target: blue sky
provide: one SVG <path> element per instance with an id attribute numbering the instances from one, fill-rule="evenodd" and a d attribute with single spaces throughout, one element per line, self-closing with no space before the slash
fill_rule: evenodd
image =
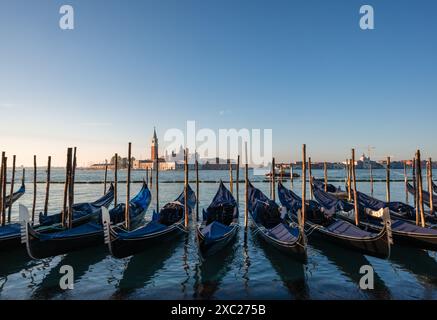
<path id="1" fill-rule="evenodd" d="M 0 5 L 0 113 L 0 149 L 17 154 L 19 163 L 30 164 L 35 153 L 44 158 L 51 153 L 57 166 L 64 163 L 66 146 L 79 146 L 79 165 L 102 160 L 117 152 L 126 153 L 127 141 L 132 141 L 136 158 L 148 156 L 151 134 L 155 125 L 161 140 L 166 129 L 175 127 L 183 129 L 187 120 L 196 120 L 198 128 L 273 128 L 274 153 L 279 161 L 298 160 L 303 142 L 314 160 L 341 160 L 350 154 L 351 146 L 362 152 L 372 145 L 376 159 L 391 155 L 394 159 L 410 158 L 418 146 L 424 155 L 437 159 L 435 120 L 437 116 L 437 2 L 429 0 L 414 1 L 398 0 L 371 1 L 337 0 L 327 1 L 191 0 L 115 1 L 109 0 L 41 1 L 1 0 Z M 62 4 L 72 4 L 75 10 L 75 30 L 65 32 L 58 27 L 59 9 Z M 359 28 L 359 7 L 364 4 L 374 5 L 376 30 L 364 31 Z"/>

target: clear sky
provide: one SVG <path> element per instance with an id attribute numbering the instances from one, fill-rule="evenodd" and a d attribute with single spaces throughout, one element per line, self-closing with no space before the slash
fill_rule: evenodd
<path id="1" fill-rule="evenodd" d="M 343 160 L 354 146 L 360 154 L 372 144 L 376 159 L 389 155 L 396 159 L 411 158 L 419 146 L 423 155 L 437 159 L 437 2 L 432 0 L 331 1 L 255 0 L 91 0 L 69 1 L 0 0 L 0 149 L 17 155 L 19 164 L 31 165 L 34 153 L 45 163 L 47 155 L 52 154 L 54 165 L 64 165 L 67 145 L 79 147 L 79 165 L 104 160 L 116 152 L 125 155 L 128 141 L 133 143 L 133 156 L 147 158 L 154 125 L 161 140 L 166 129 L 175 127 L 183 129 L 187 120 L 196 120 L 198 128 L 273 128 L 274 153 L 279 161 L 299 160 L 301 144 L 306 142 L 309 153 L 315 161 Z M 364 4 L 374 5 L 375 13 L 375 30 L 362 31 L 359 27 L 359 7 Z M 66 31 L 59 29 L 59 7 L 69 3 L 75 8 L 75 30 Z"/>

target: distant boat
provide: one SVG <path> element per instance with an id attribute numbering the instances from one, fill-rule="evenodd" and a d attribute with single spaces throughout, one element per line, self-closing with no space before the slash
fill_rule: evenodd
<path id="1" fill-rule="evenodd" d="M 289 178 L 290 174 L 290 172 L 288 171 L 282 171 L 282 175 L 280 171 L 279 172 L 275 171 L 275 177 L 281 177 L 281 175 L 285 178 Z M 297 178 L 301 176 L 300 175 L 296 173 L 293 172 L 293 178 Z M 273 173 L 269 172 L 264 175 L 267 177 L 271 177 Z"/>

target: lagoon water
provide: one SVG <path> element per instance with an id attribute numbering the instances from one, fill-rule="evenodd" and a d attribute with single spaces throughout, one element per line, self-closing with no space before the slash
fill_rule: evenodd
<path id="1" fill-rule="evenodd" d="M 141 254 L 123 259 L 116 259 L 110 256 L 105 245 L 43 260 L 30 260 L 23 249 L 0 253 L 0 299 L 437 299 L 437 253 L 404 247 L 394 248 L 389 261 L 367 256 L 323 242 L 311 243 L 308 248 L 308 265 L 302 265 L 271 248 L 256 236 L 250 227 L 247 237 L 241 227 L 237 239 L 228 249 L 204 262 L 198 258 L 193 219 L 189 235 L 147 250 Z M 77 170 L 76 181 L 81 182 L 75 186 L 75 202 L 92 201 L 103 194 L 103 184 L 90 182 L 103 181 L 103 171 Z M 229 181 L 228 171 L 200 171 L 200 180 L 209 181 L 200 184 L 200 209 L 206 207 L 216 192 L 219 180 Z M 172 181 L 183 181 L 183 171 L 160 172 L 160 205 L 172 200 L 182 191 L 183 184 Z M 391 178 L 399 181 L 391 183 L 391 199 L 405 201 L 405 195 L 402 170 L 392 170 Z M 359 284 L 361 276 L 359 270 L 362 265 L 371 265 L 375 272 L 375 288 L 371 290 L 361 290 Z M 74 269 L 74 289 L 65 291 L 59 288 L 60 270 L 61 265 L 71 265 Z M 50 212 L 58 212 L 62 202 L 63 185 L 54 183 L 51 187 L 50 198 Z M 31 207 L 33 195 L 31 169 L 27 169 L 27 193 L 18 202 Z M 37 186 L 37 206 L 38 212 L 43 208 L 45 184 L 40 182 Z M 374 196 L 385 200 L 385 182 L 375 182 L 374 187 Z M 268 194 L 270 185 L 263 181 L 265 177 L 250 177 L 254 184 Z M 240 221 L 244 224 L 244 183 L 240 187 Z M 329 177 L 333 180 L 344 179 L 344 170 L 329 170 Z M 52 181 L 63 181 L 65 172 L 61 169 L 53 169 Z M 369 182 L 358 182 L 357 189 L 367 193 L 371 192 Z M 296 193 L 301 194 L 301 181 L 297 177 L 292 185 Z M 119 184 L 119 201 L 125 201 L 125 184 Z M 385 170 L 374 170 L 374 179 L 385 179 Z M 357 170 L 358 179 L 367 180 L 368 170 Z M 134 171 L 133 180 L 141 180 L 146 172 Z M 132 197 L 140 188 L 140 182 L 131 185 Z M 153 199 L 145 219 L 150 219 L 155 204 Z M 312 170 L 315 177 L 323 177 L 322 170 Z M 44 181 L 45 173 L 41 169 L 37 180 Z M 17 219 L 17 204 L 14 204 L 13 217 Z M 124 181 L 125 171 L 120 171 L 119 179 Z M 241 169 L 240 179 L 244 179 L 244 173 Z M 190 179 L 194 179 L 194 172 L 190 172 Z M 344 182 L 333 182 L 338 186 Z M 288 179 L 284 184 L 291 186 Z M 17 177 L 18 184 L 21 173 Z"/>

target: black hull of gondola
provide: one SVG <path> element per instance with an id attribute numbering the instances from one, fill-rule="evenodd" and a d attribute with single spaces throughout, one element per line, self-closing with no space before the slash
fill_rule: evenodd
<path id="1" fill-rule="evenodd" d="M 21 238 L 18 234 L 18 236 L 11 237 L 0 239 L 0 251 L 12 250 L 20 247 L 21 245 Z"/>
<path id="2" fill-rule="evenodd" d="M 267 243 L 284 254 L 302 263 L 307 264 L 307 257 L 306 246 L 304 237 L 300 235 L 298 239 L 293 243 L 284 244 L 274 240 L 270 237 L 266 235 L 261 231 L 258 231 L 257 235 Z"/>
<path id="3" fill-rule="evenodd" d="M 413 233 L 407 232 L 400 232 L 392 229 L 393 242 L 395 246 L 408 246 L 426 250 L 437 251 L 437 236 L 431 235 Z M 360 227 L 366 230 L 376 232 L 380 232 L 383 226 L 374 224 L 360 222 Z M 352 221 L 344 216 L 343 218 L 340 214 L 339 217 L 347 221 Z"/>
<path id="4" fill-rule="evenodd" d="M 167 232 L 164 232 L 157 235 L 153 235 L 146 237 L 138 239 L 132 240 L 128 240 L 122 239 L 118 237 L 111 231 L 111 242 L 110 247 L 111 255 L 117 258 L 124 258 L 145 251 L 147 249 L 179 237 L 186 233 L 181 227 L 179 228 L 175 227 Z"/>
<path id="5" fill-rule="evenodd" d="M 316 237 L 319 240 L 327 240 L 344 248 L 367 255 L 373 256 L 378 258 L 387 259 L 390 257 L 390 246 L 388 242 L 387 230 L 385 228 L 384 232 L 380 232 L 376 238 L 373 238 L 366 241 L 361 239 L 347 239 L 324 232 L 320 229 L 316 229 L 309 237 L 308 241 L 312 242 L 312 236 Z M 309 226 L 311 225 L 307 224 Z"/>
<path id="6" fill-rule="evenodd" d="M 43 240 L 39 239 L 37 235 L 33 231 L 29 230 L 28 233 L 28 237 L 29 237 L 27 246 L 28 254 L 34 259 L 42 259 L 54 256 L 60 255 L 90 247 L 101 245 L 104 243 L 104 236 L 103 231 L 82 235 L 75 237 L 71 237 L 62 239 L 50 240 Z"/>
<path id="7" fill-rule="evenodd" d="M 203 259 L 205 259 L 210 256 L 213 255 L 227 247 L 229 244 L 235 240 L 237 232 L 239 228 L 238 226 L 235 226 L 232 231 L 228 233 L 225 237 L 212 241 L 206 242 L 204 237 L 199 228 L 197 228 L 197 236 L 200 254 Z"/>

